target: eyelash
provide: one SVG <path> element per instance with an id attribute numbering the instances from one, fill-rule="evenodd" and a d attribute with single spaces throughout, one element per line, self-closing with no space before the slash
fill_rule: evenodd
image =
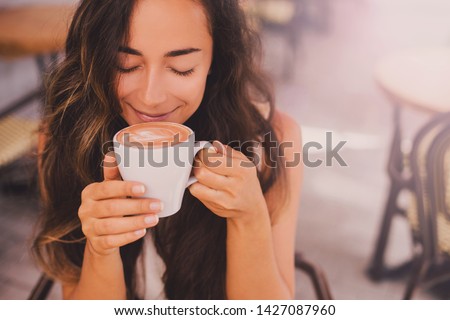
<path id="1" fill-rule="evenodd" d="M 138 67 L 135 67 L 127 69 L 119 67 L 118 68 L 119 72 L 122 73 L 127 74 L 125 73 L 130 73 L 138 69 Z"/>
<path id="2" fill-rule="evenodd" d="M 170 70 L 176 74 L 176 75 L 185 77 L 191 75 L 194 71 L 194 69 L 192 69 L 182 72 L 178 71 L 174 69 L 172 69 Z"/>
<path id="3" fill-rule="evenodd" d="M 180 76 L 186 77 L 190 75 L 194 72 L 194 68 L 183 72 L 178 71 L 172 68 L 171 67 L 171 71 L 177 75 Z M 138 66 L 131 68 L 127 69 L 118 67 L 119 72 L 125 74 L 130 73 L 137 70 L 139 67 Z"/>

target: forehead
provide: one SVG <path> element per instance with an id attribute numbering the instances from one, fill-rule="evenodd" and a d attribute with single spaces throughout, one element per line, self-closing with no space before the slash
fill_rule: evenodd
<path id="1" fill-rule="evenodd" d="M 130 22 L 129 46 L 141 50 L 151 49 L 153 50 L 172 50 L 177 47 L 192 46 L 192 45 L 203 46 L 212 41 L 209 29 L 209 23 L 204 8 L 198 1 L 190 0 L 137 0 Z"/>

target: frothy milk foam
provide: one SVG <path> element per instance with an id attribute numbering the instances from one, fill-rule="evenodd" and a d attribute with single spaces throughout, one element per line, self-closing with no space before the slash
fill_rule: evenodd
<path id="1" fill-rule="evenodd" d="M 158 147 L 167 146 L 187 141 L 191 132 L 187 128 L 176 123 L 162 122 L 148 122 L 134 125 L 124 129 L 118 134 L 117 138 L 120 143 L 127 145 L 138 144 L 144 147 L 149 146 L 153 148 Z"/>

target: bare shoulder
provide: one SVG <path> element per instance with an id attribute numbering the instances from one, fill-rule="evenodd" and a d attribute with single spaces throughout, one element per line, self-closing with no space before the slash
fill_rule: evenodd
<path id="1" fill-rule="evenodd" d="M 287 114 L 283 112 L 277 110 L 274 114 L 272 121 L 272 125 L 278 137 L 280 143 L 292 143 L 292 148 L 286 148 L 292 151 L 300 151 L 302 142 L 301 129 L 297 121 Z M 285 157 L 289 156 L 287 153 Z"/>
<path id="2" fill-rule="evenodd" d="M 280 180 L 273 185 L 265 195 L 266 202 L 272 219 L 272 223 L 277 223 L 281 219 L 291 216 L 288 220 L 292 222 L 298 210 L 298 204 L 299 195 L 303 178 L 303 167 L 301 159 L 302 144 L 301 129 L 297 121 L 285 113 L 276 111 L 272 120 L 272 125 L 277 136 L 279 144 L 278 153 L 281 158 L 281 162 L 284 166 L 283 170 L 286 178 L 285 183 Z M 283 206 L 279 207 L 281 195 L 289 195 L 286 202 Z"/>

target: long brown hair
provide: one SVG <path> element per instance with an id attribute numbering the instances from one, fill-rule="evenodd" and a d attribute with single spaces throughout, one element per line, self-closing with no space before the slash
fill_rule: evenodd
<path id="1" fill-rule="evenodd" d="M 54 70 L 48 79 L 43 125 L 47 139 L 40 160 L 42 212 L 38 233 L 33 244 L 34 255 L 44 271 L 53 277 L 65 282 L 77 282 L 80 276 L 85 240 L 77 213 L 81 202 L 81 190 L 89 184 L 103 180 L 101 164 L 105 153 L 110 150 L 113 134 L 128 125 L 121 116 L 121 108 L 116 94 L 117 60 L 118 48 L 127 42 L 131 14 L 136 1 L 111 0 L 99 1 L 86 0 L 81 2 L 75 14 L 68 34 L 64 59 Z M 261 48 L 258 36 L 250 29 L 238 0 L 201 0 L 209 21 L 214 44 L 213 63 L 201 105 L 185 124 L 195 130 L 196 140 L 218 140 L 226 144 L 238 141 L 260 141 L 264 144 L 277 139 L 271 124 L 274 108 L 271 89 L 259 66 Z M 186 191 L 180 213 L 164 219 L 151 231 L 158 252 L 167 266 L 164 278 L 166 296 L 170 299 L 226 299 L 225 283 L 226 267 L 226 220 L 212 213 L 201 202 Z M 137 258 L 142 248 L 142 239 L 121 248 L 128 298 L 135 298 L 135 267 Z M 279 163 L 258 176 L 264 193 L 282 176 L 283 170 Z M 256 106 L 257 101 L 265 103 L 270 107 L 268 119 L 263 117 Z M 269 153 L 277 153 L 275 148 L 263 148 L 265 159 L 277 159 Z M 252 157 L 248 150 L 242 149 L 243 154 Z"/>

